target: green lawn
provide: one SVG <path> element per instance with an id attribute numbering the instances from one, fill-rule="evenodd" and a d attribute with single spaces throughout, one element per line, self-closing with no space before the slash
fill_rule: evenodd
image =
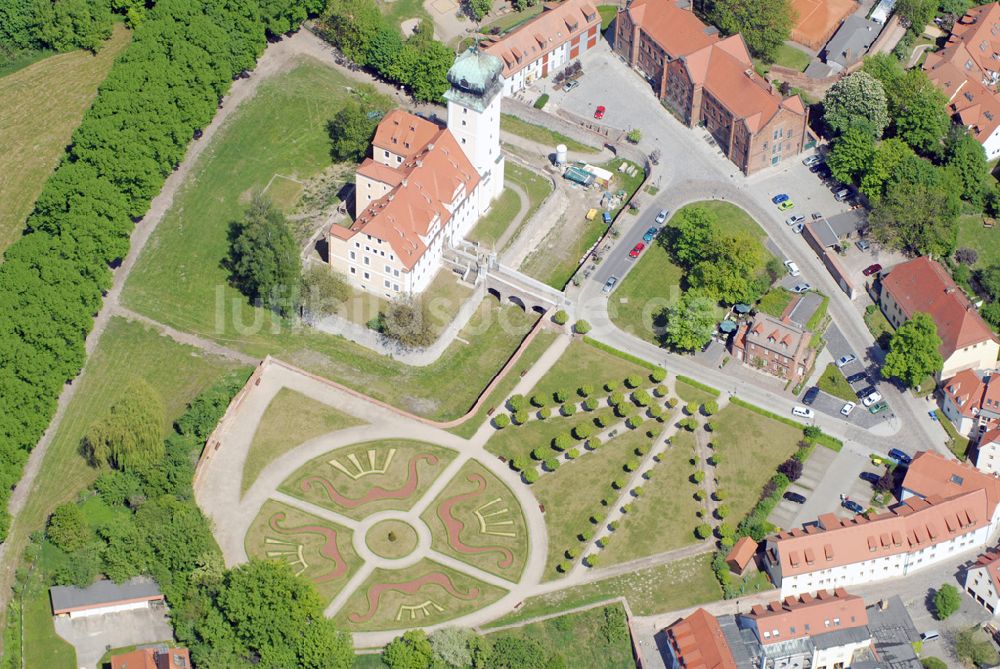
<path id="1" fill-rule="evenodd" d="M 571 666 L 575 669 L 621 669 L 635 666 L 631 641 L 627 633 L 615 641 L 609 641 L 602 632 L 606 614 L 604 606 L 563 616 L 488 635 L 493 642 L 502 637 L 528 638 L 536 641 L 549 654 L 562 658 L 564 664 L 558 664 L 558 659 L 550 661 L 549 666 Z M 614 604 L 608 608 L 618 609 L 624 622 L 624 611 L 620 605 Z"/>
<path id="2" fill-rule="evenodd" d="M 522 207 L 522 202 L 520 196 L 508 187 L 493 204 L 486 216 L 482 217 L 466 238 L 470 241 L 477 242 L 489 248 L 493 248 L 501 237 L 512 223 Z"/>
<path id="3" fill-rule="evenodd" d="M 579 425 L 588 424 L 597 431 L 594 421 L 596 417 L 601 417 L 607 424 L 616 421 L 613 410 L 605 401 L 599 409 L 589 412 L 581 410 L 572 416 L 566 417 L 559 415 L 555 405 L 551 406 L 552 417 L 540 420 L 533 420 L 522 426 L 511 425 L 501 430 L 497 430 L 487 443 L 485 447 L 487 451 L 509 460 L 528 457 L 534 448 L 550 449 L 552 441 L 558 435 L 569 432 Z M 549 455 L 554 456 L 558 454 L 553 450 Z"/>
<path id="4" fill-rule="evenodd" d="M 413 18 L 418 18 L 432 23 L 432 18 L 428 12 L 424 7 L 422 0 L 377 0 L 377 3 L 384 17 L 388 19 L 390 23 L 399 25 L 405 20 Z"/>
<path id="5" fill-rule="evenodd" d="M 675 388 L 678 396 L 684 402 L 695 402 L 700 405 L 708 401 L 717 399 L 716 397 L 705 391 L 681 380 L 675 380 Z"/>
<path id="6" fill-rule="evenodd" d="M 619 478 L 626 481 L 630 475 L 623 470 L 623 464 L 635 456 L 632 450 L 641 445 L 648 445 L 652 442 L 643 429 L 629 430 L 623 428 L 623 433 L 608 442 L 596 451 L 583 455 L 579 459 L 565 463 L 554 473 L 545 475 L 531 487 L 536 497 L 545 508 L 545 519 L 548 532 L 548 555 L 543 581 L 560 577 L 555 566 L 566 559 L 563 552 L 570 548 L 581 549 L 583 545 L 576 536 L 581 532 L 595 529 L 588 519 L 593 512 L 605 515 L 610 510 L 599 503 L 606 494 L 616 498 L 619 492 L 612 489 L 611 482 Z"/>
<path id="7" fill-rule="evenodd" d="M 811 61 L 811 56 L 807 53 L 801 50 L 786 44 L 780 44 L 776 50 L 774 64 L 800 71 L 804 71 Z"/>
<path id="8" fill-rule="evenodd" d="M 195 332 L 259 357 L 270 354 L 401 407 L 435 419 L 447 419 L 462 415 L 520 342 L 536 317 L 506 306 L 503 324 L 495 302 L 488 301 L 455 343 L 434 364 L 413 368 L 339 338 L 292 325 L 251 306 L 229 284 L 221 264 L 227 254 L 227 223 L 241 217 L 247 194 L 263 186 L 274 173 L 306 178 L 327 167 L 329 147 L 325 123 L 351 83 L 335 71 L 306 59 L 298 68 L 264 83 L 253 100 L 246 102 L 221 131 L 180 192 L 127 282 L 124 299 L 132 308 L 184 331 Z"/>
<path id="9" fill-rule="evenodd" d="M 519 270 L 559 290 L 563 289 L 577 270 L 583 256 L 608 229 L 599 217 L 592 220 L 572 220 L 563 215 L 554 227 L 544 238 L 540 245 L 524 260 Z"/>
<path id="10" fill-rule="evenodd" d="M 857 396 L 844 376 L 838 368 L 833 363 L 829 363 L 825 369 L 817 384 L 820 389 L 847 402 L 857 402 Z"/>
<path id="11" fill-rule="evenodd" d="M 611 295 L 608 301 L 609 315 L 616 326 L 623 330 L 657 345 L 661 343 L 659 337 L 664 324 L 661 314 L 665 308 L 675 303 L 680 296 L 683 271 L 673 263 L 668 253 L 658 241 L 650 244 L 628 274 Z M 701 208 L 715 215 L 718 227 L 728 232 L 747 232 L 760 239 L 762 243 L 766 240 L 766 234 L 751 216 L 739 207 L 725 201 L 703 201 L 687 205 L 679 211 L 689 208 Z M 720 308 L 718 316 L 722 317 L 723 313 Z M 672 216 L 669 225 L 674 221 Z"/>
<path id="12" fill-rule="evenodd" d="M 794 295 L 786 289 L 779 286 L 775 286 L 762 296 L 757 305 L 757 310 L 780 319 L 780 317 L 791 301 Z"/>
<path id="13" fill-rule="evenodd" d="M 597 8 L 602 20 L 600 30 L 602 33 L 606 31 L 610 25 L 612 21 L 616 18 L 619 7 L 615 5 L 598 5 Z"/>
<path id="14" fill-rule="evenodd" d="M 498 29 L 503 33 L 509 32 L 514 28 L 530 20 L 541 13 L 544 8 L 540 2 L 521 11 L 514 11 L 480 28 L 479 32 L 483 34 L 491 34 L 494 29 Z"/>
<path id="15" fill-rule="evenodd" d="M 957 248 L 971 248 L 977 251 L 978 257 L 974 267 L 979 268 L 986 267 L 990 265 L 1000 263 L 1000 228 L 984 228 L 982 215 L 966 215 L 959 218 Z"/>
<path id="16" fill-rule="evenodd" d="M 23 606 L 23 667 L 44 667 L 48 669 L 73 669 L 77 666 L 75 649 L 55 633 L 48 589 L 50 555 L 56 550 L 46 543 L 43 548 L 28 579 L 22 602 Z M 12 601 L 17 602 L 16 596 Z"/>
<path id="17" fill-rule="evenodd" d="M 0 148 L 0 206 L 0 253 L 21 234 L 25 220 L 44 184 L 64 153 L 74 131 L 95 97 L 99 85 L 105 78 L 115 58 L 129 42 L 131 33 L 120 25 L 116 25 L 112 36 L 102 47 L 96 56 L 81 50 L 55 55 L 45 52 L 26 53 L 23 60 L 8 63 L 6 69 L 0 69 Z"/>
<path id="18" fill-rule="evenodd" d="M 877 305 L 870 305 L 865 309 L 864 321 L 869 330 L 879 345 L 883 346 L 887 346 L 889 339 L 894 331 L 892 326 L 881 310 Z"/>
<path id="19" fill-rule="evenodd" d="M 528 598 L 518 611 L 495 621 L 490 625 L 499 626 L 586 605 L 616 597 L 623 597 L 627 599 L 634 614 L 644 616 L 681 609 L 721 599 L 723 594 L 711 568 L 711 554 L 701 555 L 637 571 L 624 575 L 569 588 L 548 594 Z"/>
<path id="20" fill-rule="evenodd" d="M 519 235 L 522 228 L 530 221 L 545 199 L 552 191 L 552 183 L 548 178 L 508 160 L 505 165 L 505 179 L 520 186 L 527 192 L 529 201 L 528 209 L 516 231 L 512 233 L 505 247 L 510 245 Z"/>
<path id="21" fill-rule="evenodd" d="M 384 669 L 388 666 L 382 661 L 381 653 L 371 653 L 367 654 L 356 654 L 352 668 L 353 669 Z"/>
<path id="22" fill-rule="evenodd" d="M 145 326 L 113 317 L 94 352 L 87 361 L 83 375 L 76 382 L 79 386 L 66 411 L 46 454 L 28 500 L 8 538 L 10 555 L 20 555 L 29 533 L 42 528 L 49 513 L 61 503 L 72 500 L 96 478 L 98 472 L 87 465 L 78 452 L 81 439 L 94 420 L 108 410 L 132 379 L 144 379 L 158 392 L 163 401 L 168 422 L 164 424 L 164 435 L 171 420 L 182 413 L 188 401 L 228 371 L 234 369 L 233 364 L 221 358 L 206 355 L 191 347 L 178 344 Z"/>
<path id="23" fill-rule="evenodd" d="M 695 513 L 703 506 L 692 497 L 696 487 L 687 479 L 694 468 L 688 463 L 693 454 L 693 443 L 685 443 L 685 439 L 675 439 L 673 445 L 662 457 L 662 461 L 651 471 L 652 477 L 642 484 L 643 494 L 633 502 L 633 512 L 625 515 L 607 547 L 600 555 L 601 564 L 605 566 L 671 550 L 697 541 L 692 529 L 700 522 Z M 683 435 L 690 437 L 691 433 L 684 431 Z"/>
<path id="24" fill-rule="evenodd" d="M 566 144 L 568 151 L 587 153 L 598 153 L 600 149 L 582 143 L 563 134 L 543 126 L 530 123 L 512 115 L 501 114 L 501 130 L 547 146 L 554 147 L 558 144 Z"/>
<path id="25" fill-rule="evenodd" d="M 248 452 L 242 475 L 241 493 L 253 484 L 262 470 L 271 462 L 289 450 L 317 436 L 363 423 L 359 420 L 330 406 L 314 400 L 288 388 L 282 388 L 274 397 L 262 416 Z"/>
<path id="26" fill-rule="evenodd" d="M 547 397 L 552 405 L 552 394 L 558 390 L 574 392 L 583 385 L 593 385 L 595 394 L 607 394 L 603 387 L 606 382 L 613 382 L 617 384 L 616 390 L 625 391 L 624 379 L 631 375 L 640 376 L 643 386 L 651 385 L 649 378 L 650 370 L 602 350 L 578 339 L 573 341 L 560 358 L 549 370 L 528 395 L 541 394 Z"/>
<path id="27" fill-rule="evenodd" d="M 732 520 L 734 524 L 744 517 L 756 503 L 765 484 L 776 472 L 778 465 L 796 452 L 798 443 L 802 438 L 802 430 L 730 403 L 717 415 L 711 419 L 714 427 L 712 441 L 721 457 L 721 462 L 717 468 L 718 488 L 724 491 Z"/>

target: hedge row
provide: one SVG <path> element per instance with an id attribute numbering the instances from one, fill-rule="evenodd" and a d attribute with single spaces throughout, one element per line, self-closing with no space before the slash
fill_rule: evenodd
<path id="1" fill-rule="evenodd" d="M 196 132 L 210 122 L 236 73 L 252 68 L 266 44 L 265 26 L 278 16 L 300 11 L 293 0 L 242 0 L 160 0 L 136 30 L 131 44 L 117 60 L 73 136 L 71 146 L 44 187 L 27 222 L 24 236 L 8 248 L 0 272 L 0 505 L 0 538 L 5 538 L 10 519 L 5 507 L 30 451 L 50 421 L 63 386 L 78 374 L 85 360 L 84 342 L 111 281 L 110 267 L 127 253 L 131 230 L 181 159 Z"/>
<path id="2" fill-rule="evenodd" d="M 710 394 L 714 397 L 718 398 L 721 396 L 721 392 L 717 389 L 689 377 L 681 375 L 677 375 L 676 379 Z"/>

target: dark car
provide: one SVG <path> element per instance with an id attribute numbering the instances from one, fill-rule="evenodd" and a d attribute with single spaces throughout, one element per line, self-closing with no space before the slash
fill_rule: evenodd
<path id="1" fill-rule="evenodd" d="M 803 504 L 807 501 L 805 496 L 795 492 L 787 492 L 782 496 L 787 500 L 799 504 Z"/>
<path id="2" fill-rule="evenodd" d="M 864 471 L 860 473 L 859 478 L 873 485 L 875 485 L 881 478 L 879 474 L 872 472 Z"/>
<path id="3" fill-rule="evenodd" d="M 876 392 L 876 389 L 872 386 L 868 386 L 856 392 L 857 396 L 860 398 L 864 398 L 869 396 Z"/>
<path id="4" fill-rule="evenodd" d="M 903 465 L 908 465 L 912 462 L 912 458 L 906 453 L 898 449 L 894 448 L 888 452 L 889 457 L 895 460 Z"/>
<path id="5" fill-rule="evenodd" d="M 869 266 L 863 270 L 863 276 L 869 276 L 876 273 L 881 272 L 882 268 L 881 264 L 876 263 Z"/>
<path id="6" fill-rule="evenodd" d="M 864 512 L 863 508 L 858 502 L 848 499 L 842 500 L 842 506 L 853 513 L 860 514 Z"/>
<path id="7" fill-rule="evenodd" d="M 846 380 L 852 384 L 864 381 L 867 385 L 871 385 L 871 381 L 868 377 L 866 372 L 858 372 L 847 377 Z"/>
<path id="8" fill-rule="evenodd" d="M 820 389 L 816 386 L 812 386 L 814 387 L 809 388 L 803 396 L 802 399 L 803 404 L 807 405 L 811 405 L 815 400 L 818 396 Z"/>

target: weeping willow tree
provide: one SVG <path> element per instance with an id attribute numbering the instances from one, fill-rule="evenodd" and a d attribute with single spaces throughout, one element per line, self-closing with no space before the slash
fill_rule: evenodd
<path id="1" fill-rule="evenodd" d="M 165 454 L 163 437 L 164 417 L 164 408 L 158 393 L 144 380 L 136 380 L 129 384 L 121 398 L 116 401 L 105 415 L 91 425 L 83 440 L 83 451 L 94 466 L 107 465 L 123 471 L 141 470 L 161 462 Z"/>

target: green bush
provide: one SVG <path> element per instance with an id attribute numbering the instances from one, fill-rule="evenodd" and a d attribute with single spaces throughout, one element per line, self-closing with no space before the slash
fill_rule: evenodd
<path id="1" fill-rule="evenodd" d="M 612 487 L 617 490 L 623 489 L 625 485 L 624 479 L 619 478 L 612 481 Z"/>
<path id="2" fill-rule="evenodd" d="M 641 377 L 633 374 L 626 377 L 625 382 L 626 386 L 633 389 L 638 387 L 641 385 L 642 381 Z"/>
<path id="3" fill-rule="evenodd" d="M 634 472 L 639 467 L 640 463 L 637 459 L 630 459 L 623 465 L 623 469 L 627 472 Z"/>
<path id="4" fill-rule="evenodd" d="M 560 562 L 557 566 L 557 570 L 561 573 L 566 573 L 570 570 L 570 565 L 566 562 Z"/>
<path id="5" fill-rule="evenodd" d="M 668 391 L 667 387 L 663 385 L 657 385 L 653 390 L 654 395 L 660 398 L 665 397 Z"/>
<path id="6" fill-rule="evenodd" d="M 633 507 L 631 503 L 626 503 L 621 507 L 622 513 L 626 514 L 630 513 Z"/>
<path id="7" fill-rule="evenodd" d="M 577 334 L 584 335 L 588 333 L 592 328 L 588 321 L 582 319 L 577 321 L 574 325 L 574 330 Z"/>
<path id="8" fill-rule="evenodd" d="M 702 405 L 702 409 L 706 416 L 711 416 L 719 411 L 718 401 L 711 400 L 706 402 Z"/>
<path id="9" fill-rule="evenodd" d="M 590 568 L 595 568 L 599 563 L 599 558 L 597 553 L 592 553 L 587 556 L 584 560 L 585 565 Z"/>
<path id="10" fill-rule="evenodd" d="M 578 534 L 578 538 L 580 541 L 585 543 L 590 541 L 592 537 L 592 530 L 584 530 Z"/>
<path id="11" fill-rule="evenodd" d="M 714 427 L 714 423 L 711 421 L 706 421 L 704 425 L 704 428 L 706 432 L 714 432 L 715 428 Z"/>
<path id="12" fill-rule="evenodd" d="M 583 401 L 583 408 L 587 411 L 592 411 L 596 410 L 599 406 L 599 401 L 595 398 L 589 398 Z"/>
<path id="13" fill-rule="evenodd" d="M 648 392 L 644 390 L 637 390 L 632 393 L 632 401 L 637 405 L 641 407 L 647 407 L 652 401 L 652 399 Z"/>
<path id="14" fill-rule="evenodd" d="M 613 520 L 608 523 L 608 527 L 611 531 L 615 531 L 618 529 L 619 525 L 620 524 L 618 520 Z"/>
<path id="15" fill-rule="evenodd" d="M 698 411 L 698 404 L 692 400 L 685 405 L 685 412 L 690 416 L 694 416 Z"/>
<path id="16" fill-rule="evenodd" d="M 598 547 L 603 549 L 607 546 L 609 538 L 611 537 L 607 536 L 606 536 L 599 539 L 595 542 Z"/>
<path id="17" fill-rule="evenodd" d="M 619 384 L 615 381 L 609 381 L 604 384 L 604 388 L 608 393 L 615 391 Z"/>
<path id="18" fill-rule="evenodd" d="M 721 456 L 718 454 L 714 454 L 708 457 L 708 463 L 713 466 L 718 466 L 721 461 Z"/>
<path id="19" fill-rule="evenodd" d="M 637 415 L 633 415 L 626 420 L 626 424 L 628 428 L 632 429 L 636 429 L 641 426 L 644 421 L 642 417 Z"/>
<path id="20" fill-rule="evenodd" d="M 635 497 L 639 497 L 643 494 L 644 490 L 643 486 L 639 485 L 641 486 L 635 486 L 632 490 L 632 495 Z"/>
<path id="21" fill-rule="evenodd" d="M 577 410 L 577 406 L 573 403 L 566 403 L 562 405 L 560 412 L 564 416 L 571 416 L 575 414 Z"/>
<path id="22" fill-rule="evenodd" d="M 691 475 L 691 479 L 694 483 L 699 484 L 704 481 L 705 475 L 702 470 L 697 470 Z"/>
<path id="23" fill-rule="evenodd" d="M 568 315 L 566 311 L 562 310 L 558 310 L 552 317 L 552 321 L 558 325 L 565 325 L 568 321 Z"/>
<path id="24" fill-rule="evenodd" d="M 594 391 L 593 386 L 589 384 L 585 384 L 578 388 L 578 393 L 580 396 L 585 398 L 590 396 Z"/>
<path id="25" fill-rule="evenodd" d="M 656 367 L 650 374 L 650 379 L 653 383 L 660 384 L 667 378 L 667 372 L 664 368 Z"/>
<path id="26" fill-rule="evenodd" d="M 505 413 L 500 413 L 494 417 L 493 422 L 494 426 L 498 429 L 502 429 L 510 425 L 511 420 L 509 415 Z"/>
<path id="27" fill-rule="evenodd" d="M 562 433 L 553 438 L 551 444 L 552 448 L 558 451 L 564 451 L 572 445 L 573 441 L 571 435 L 567 433 Z"/>
<path id="28" fill-rule="evenodd" d="M 587 423 L 583 423 L 573 428 L 573 434 L 575 438 L 582 441 L 590 437 L 593 432 L 593 427 Z"/>
<path id="29" fill-rule="evenodd" d="M 925 657 L 921 658 L 921 662 L 924 669 L 948 669 L 947 664 L 943 661 L 938 658 L 934 657 Z"/>
<path id="30" fill-rule="evenodd" d="M 937 590 L 934 597 L 934 615 L 937 620 L 945 620 L 953 614 L 958 611 L 961 605 L 961 596 L 957 588 L 950 584 L 945 583 Z"/>
<path id="31" fill-rule="evenodd" d="M 716 510 L 716 514 L 719 519 L 725 519 L 728 514 L 729 516 L 729 507 L 726 505 L 719 505 Z"/>
<path id="32" fill-rule="evenodd" d="M 570 560 L 574 560 L 578 557 L 579 553 L 579 548 L 568 548 L 564 553 L 566 557 Z"/>
<path id="33" fill-rule="evenodd" d="M 541 461 L 550 456 L 550 450 L 543 447 L 537 447 L 532 450 L 530 454 L 531 458 L 537 461 Z"/>
<path id="34" fill-rule="evenodd" d="M 603 444 L 603 443 L 600 437 L 595 435 L 590 437 L 587 441 L 588 447 L 594 450 L 599 449 Z"/>
<path id="35" fill-rule="evenodd" d="M 522 472 L 522 477 L 523 481 L 527 484 L 532 484 L 536 482 L 539 478 L 539 473 L 534 469 L 530 469 Z"/>
<path id="36" fill-rule="evenodd" d="M 607 426 L 607 422 L 605 418 L 601 416 L 595 416 L 593 421 L 596 426 L 602 428 Z"/>
<path id="37" fill-rule="evenodd" d="M 534 108 L 541 110 L 547 103 L 549 99 L 549 95 L 546 93 L 542 93 L 533 104 Z"/>
<path id="38" fill-rule="evenodd" d="M 712 529 L 710 525 L 706 523 L 702 523 L 695 528 L 694 532 L 695 536 L 699 539 L 704 540 L 710 537 L 712 533 Z"/>
<path id="39" fill-rule="evenodd" d="M 619 391 L 615 391 L 610 394 L 608 400 L 609 404 L 614 405 L 621 405 L 624 401 L 624 394 Z"/>
<path id="40" fill-rule="evenodd" d="M 634 453 L 638 456 L 642 457 L 648 452 L 649 446 L 647 445 L 639 445 L 634 449 Z"/>
<path id="41" fill-rule="evenodd" d="M 713 499 L 717 501 L 723 501 L 725 498 L 725 492 L 721 489 L 717 489 L 713 494 Z"/>
<path id="42" fill-rule="evenodd" d="M 519 394 L 515 394 L 510 397 L 507 402 L 508 408 L 514 413 L 527 409 L 528 402 L 524 396 Z"/>
<path id="43" fill-rule="evenodd" d="M 658 405 L 653 405 L 648 408 L 647 413 L 650 418 L 661 419 L 663 415 L 663 409 Z"/>
<path id="44" fill-rule="evenodd" d="M 679 402 L 678 398 L 671 397 L 666 401 L 666 405 L 671 409 L 675 408 Z"/>
<path id="45" fill-rule="evenodd" d="M 538 417 L 543 420 L 549 418 L 551 415 L 551 409 L 548 407 L 544 407 L 539 409 L 537 413 Z"/>
<path id="46" fill-rule="evenodd" d="M 727 523 L 721 523 L 717 528 L 717 532 L 720 538 L 730 538 L 736 536 L 736 529 L 731 525 Z"/>
<path id="47" fill-rule="evenodd" d="M 553 397 L 556 403 L 562 404 L 562 403 L 566 402 L 569 396 L 568 392 L 564 389 L 558 389 L 553 393 Z"/>
<path id="48" fill-rule="evenodd" d="M 580 455 L 580 451 L 576 448 L 571 448 L 566 454 L 568 459 L 572 460 L 578 458 Z"/>
<path id="49" fill-rule="evenodd" d="M 529 459 L 522 457 L 518 457 L 511 460 L 510 463 L 511 468 L 518 472 L 525 471 L 533 465 Z"/>
<path id="50" fill-rule="evenodd" d="M 536 407 L 541 408 L 546 406 L 547 402 L 545 395 L 538 393 L 531 396 L 531 403 Z"/>
<path id="51" fill-rule="evenodd" d="M 698 501 L 703 501 L 705 498 L 705 491 L 701 489 L 697 489 L 694 494 L 694 498 Z"/>
<path id="52" fill-rule="evenodd" d="M 527 410 L 522 410 L 513 414 L 512 418 L 514 423 L 518 425 L 522 425 L 528 421 L 529 417 Z"/>
<path id="53" fill-rule="evenodd" d="M 561 464 L 559 459 L 553 457 L 548 459 L 544 460 L 543 465 L 548 471 L 552 472 L 557 470 Z"/>

